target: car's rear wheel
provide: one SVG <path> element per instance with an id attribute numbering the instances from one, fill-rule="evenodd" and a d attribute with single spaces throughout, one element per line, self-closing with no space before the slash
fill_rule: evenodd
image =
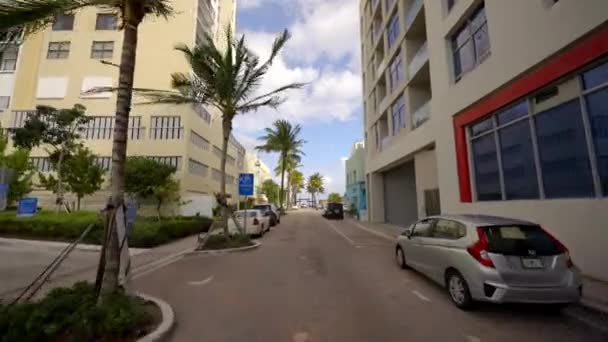
<path id="1" fill-rule="evenodd" d="M 471 296 L 468 284 L 462 275 L 458 271 L 454 270 L 450 270 L 446 275 L 446 286 L 451 299 L 454 304 L 459 308 L 463 310 L 467 310 L 473 308 L 474 302 Z"/>
<path id="2" fill-rule="evenodd" d="M 406 269 L 408 268 L 403 250 L 401 246 L 397 246 L 395 254 L 396 259 L 397 263 L 401 269 Z"/>

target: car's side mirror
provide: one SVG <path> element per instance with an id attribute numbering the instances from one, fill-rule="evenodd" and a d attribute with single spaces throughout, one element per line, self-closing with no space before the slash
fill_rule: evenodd
<path id="1" fill-rule="evenodd" d="M 412 236 L 412 232 L 411 228 L 406 228 L 402 234 L 402 235 L 407 237 L 409 240 Z"/>

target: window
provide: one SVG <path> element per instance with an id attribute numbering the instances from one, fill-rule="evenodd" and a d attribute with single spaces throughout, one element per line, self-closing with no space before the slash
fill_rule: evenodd
<path id="1" fill-rule="evenodd" d="M 432 235 L 432 231 L 434 220 L 424 220 L 419 222 L 414 225 L 413 231 L 411 236 L 414 237 L 431 237 Z"/>
<path id="2" fill-rule="evenodd" d="M 40 172 L 49 172 L 53 170 L 53 168 L 49 158 L 47 157 L 31 157 L 30 160 L 34 168 L 38 170 Z"/>
<path id="3" fill-rule="evenodd" d="M 90 117 L 90 121 L 85 124 L 83 128 L 83 138 L 91 140 L 107 140 L 111 139 L 113 132 L 113 127 L 114 117 L 110 116 L 94 116 Z"/>
<path id="4" fill-rule="evenodd" d="M 466 228 L 464 225 L 457 222 L 443 219 L 438 219 L 433 230 L 432 235 L 434 238 L 449 239 L 455 240 L 464 237 L 466 234 Z"/>
<path id="5" fill-rule="evenodd" d="M 474 14 L 455 35 L 452 35 L 451 42 L 453 52 L 454 70 L 456 80 L 459 80 L 462 75 L 470 71 L 484 60 L 490 54 L 490 46 L 485 8 L 483 6 L 474 13 Z"/>
<path id="6" fill-rule="evenodd" d="M 587 90 L 594 88 L 601 85 L 605 85 L 608 81 L 608 63 L 605 63 L 592 69 L 586 72 L 582 75 L 584 88 Z"/>
<path id="7" fill-rule="evenodd" d="M 594 190 L 586 141 L 582 118 L 580 111 L 580 104 L 578 100 L 574 100 L 543 112 L 535 116 L 535 121 L 541 168 L 546 198 L 589 197 L 594 196 Z"/>
<path id="8" fill-rule="evenodd" d="M 537 175 L 533 150 L 533 146 L 529 121 L 526 119 L 499 130 L 500 150 L 503 172 L 505 191 L 505 196 L 507 200 L 539 198 L 539 191 Z"/>
<path id="9" fill-rule="evenodd" d="M 489 133 L 472 141 L 472 148 L 477 194 L 477 200 L 482 201 L 501 200 L 502 198 L 500 183 L 498 163 L 496 148 L 495 137 L 493 133 Z"/>
<path id="10" fill-rule="evenodd" d="M 391 115 L 392 121 L 392 125 L 393 135 L 396 135 L 400 130 L 406 126 L 405 117 L 405 102 L 403 94 L 396 101 L 393 105 L 391 110 L 392 116 Z"/>
<path id="11" fill-rule="evenodd" d="M 112 58 L 113 55 L 114 43 L 113 41 L 94 41 L 92 45 L 91 56 L 91 58 L 95 59 L 99 59 Z"/>
<path id="12" fill-rule="evenodd" d="M 199 148 L 203 149 L 208 151 L 210 147 L 210 141 L 206 139 L 193 131 L 191 131 L 191 143 Z"/>
<path id="13" fill-rule="evenodd" d="M 221 171 L 214 168 L 212 170 L 212 178 L 214 181 L 221 182 L 221 179 L 222 175 Z"/>
<path id="14" fill-rule="evenodd" d="M 587 95 L 586 99 L 595 149 L 595 153 L 597 162 L 597 166 L 600 179 L 600 182 L 604 196 L 608 196 L 608 88 L 603 89 Z M 605 82 L 608 82 L 608 74 L 606 74 Z"/>
<path id="15" fill-rule="evenodd" d="M 74 15 L 70 14 L 62 14 L 64 15 L 59 15 L 55 17 L 52 28 L 53 31 L 69 31 L 73 30 L 74 20 Z"/>
<path id="16" fill-rule="evenodd" d="M 105 14 L 97 14 L 96 23 L 96 30 L 116 30 L 117 28 L 117 19 L 116 15 L 112 14 L 107 14 L 103 13 Z"/>
<path id="17" fill-rule="evenodd" d="M 204 121 L 208 124 L 212 123 L 211 122 L 211 115 L 207 109 L 202 105 L 195 105 L 195 107 L 194 109 L 198 117 L 199 116 Z"/>
<path id="18" fill-rule="evenodd" d="M 7 47 L 4 51 L 0 52 L 0 71 L 15 71 L 17 62 L 18 52 L 18 47 Z"/>
<path id="19" fill-rule="evenodd" d="M 106 171 L 110 171 L 111 170 L 112 162 L 112 158 L 110 157 L 96 157 L 95 162 L 96 165 L 100 167 L 104 170 Z"/>
<path id="20" fill-rule="evenodd" d="M 67 59 L 69 55 L 70 49 L 70 42 L 50 42 L 47 54 L 47 59 Z"/>
<path id="21" fill-rule="evenodd" d="M 398 85 L 402 82 L 404 78 L 404 74 L 401 54 L 399 50 L 396 55 L 391 62 L 389 67 L 390 79 L 389 78 L 390 84 L 390 91 L 394 91 Z"/>
<path id="22" fill-rule="evenodd" d="M 177 169 L 180 169 L 181 165 L 181 157 L 177 156 L 151 156 L 149 158 L 157 162 L 162 164 L 171 166 Z"/>
<path id="23" fill-rule="evenodd" d="M 209 167 L 206 165 L 192 159 L 189 159 L 189 161 L 188 170 L 190 174 L 198 175 L 199 176 L 206 177 L 208 174 Z"/>
<path id="24" fill-rule="evenodd" d="M 222 156 L 222 149 L 214 145 L 213 148 L 213 154 L 217 156 L 219 158 L 223 157 Z"/>
<path id="25" fill-rule="evenodd" d="M 391 17 L 391 18 L 389 22 L 387 31 L 388 41 L 388 45 L 389 49 L 395 44 L 400 33 L 400 25 L 398 12 Z"/>
<path id="26" fill-rule="evenodd" d="M 537 256 L 546 256 L 562 254 L 563 252 L 558 243 L 546 232 L 540 226 L 493 226 L 483 228 L 489 244 L 489 252 L 499 254 L 519 256 L 529 256 L 532 249 Z"/>
<path id="27" fill-rule="evenodd" d="M 141 126 L 142 117 L 140 116 L 130 116 L 129 118 L 128 129 L 129 139 L 132 140 L 138 140 L 143 138 L 144 134 L 145 128 Z"/>
<path id="28" fill-rule="evenodd" d="M 0 96 L 0 111 L 9 107 L 10 103 L 10 97 L 8 96 Z"/>
<path id="29" fill-rule="evenodd" d="M 181 126 L 181 116 L 152 116 L 151 121 L 150 138 L 156 140 L 163 140 L 182 139 L 182 134 L 183 129 Z"/>

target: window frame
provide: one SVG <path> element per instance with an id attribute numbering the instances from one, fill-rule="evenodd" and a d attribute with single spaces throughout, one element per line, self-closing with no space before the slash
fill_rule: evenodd
<path id="1" fill-rule="evenodd" d="M 399 13 L 395 12 L 389 19 L 386 30 L 387 38 L 388 50 L 392 49 L 396 44 L 400 35 L 402 30 L 401 26 L 401 21 Z"/>
<path id="2" fill-rule="evenodd" d="M 48 45 L 47 54 L 46 58 L 55 60 L 58 59 L 68 59 L 70 54 L 71 46 L 71 41 L 51 41 Z M 52 47 L 57 47 L 53 50 Z"/>
<path id="3" fill-rule="evenodd" d="M 437 219 L 433 218 L 429 218 L 418 221 L 412 227 L 410 235 L 411 238 L 433 238 L 433 233 L 434 229 Z M 427 236 L 415 235 L 417 226 L 423 223 L 429 223 L 429 236 Z"/>
<path id="4" fill-rule="evenodd" d="M 184 137 L 183 131 L 184 129 L 182 124 L 181 115 L 169 115 L 159 116 L 155 115 L 150 117 L 150 140 L 180 140 Z"/>
<path id="5" fill-rule="evenodd" d="M 115 46 L 115 42 L 113 41 L 93 41 L 91 47 L 91 53 L 90 55 L 91 59 L 112 59 Z M 95 48 L 99 45 L 103 46 L 100 50 Z M 111 49 L 110 49 L 106 47 L 111 44 Z"/>
<path id="6" fill-rule="evenodd" d="M 467 226 L 464 224 L 455 220 L 439 217 L 435 219 L 431 233 L 432 237 L 437 239 L 450 240 L 454 241 L 459 240 L 467 236 Z M 443 221 L 456 224 L 456 225 L 460 227 L 458 232 L 457 237 L 455 237 L 435 236 L 436 230 L 439 225 L 441 221 Z M 460 228 L 462 228 L 463 234 L 460 234 Z"/>
<path id="7" fill-rule="evenodd" d="M 20 47 L 16 46 L 8 47 L 0 52 L 0 73 L 6 73 L 4 72 L 10 73 L 15 72 L 17 68 L 17 64 L 19 56 L 19 48 Z M 6 58 L 8 51 L 10 54 L 10 58 Z M 12 67 L 7 67 L 9 65 Z"/>
<path id="8" fill-rule="evenodd" d="M 481 64 L 491 55 L 491 45 L 489 46 L 487 51 L 482 55 L 478 57 L 478 52 L 477 45 L 475 41 L 475 35 L 485 27 L 488 28 L 487 12 L 485 10 L 485 3 L 482 2 L 461 25 L 449 38 L 449 43 L 453 69 L 454 81 L 456 84 L 464 75 L 478 67 Z M 466 70 L 462 69 L 462 60 L 460 63 L 460 73 L 456 73 L 456 54 L 469 43 L 472 44 L 474 62 L 470 68 Z M 473 28 L 473 22 L 476 17 L 483 9 L 485 20 L 477 28 Z M 458 44 L 457 39 L 458 36 L 465 31 L 467 32 L 466 39 L 460 44 Z M 489 36 L 489 29 L 487 29 L 488 42 L 490 41 Z"/>
<path id="9" fill-rule="evenodd" d="M 57 16 L 55 16 L 51 29 L 53 31 L 72 31 L 74 30 L 75 16 L 74 14 L 61 14 Z M 58 21 L 56 20 L 59 18 L 71 18 L 71 22 L 69 26 L 69 28 L 59 27 L 57 25 Z"/>
<path id="10" fill-rule="evenodd" d="M 96 17 L 95 30 L 100 31 L 113 31 L 118 29 L 118 18 L 115 14 L 111 13 L 97 13 Z M 108 18 L 112 18 L 114 19 L 113 26 L 109 27 L 110 28 L 103 27 L 102 28 L 100 24 L 104 24 L 107 22 L 99 19 L 103 19 Z"/>

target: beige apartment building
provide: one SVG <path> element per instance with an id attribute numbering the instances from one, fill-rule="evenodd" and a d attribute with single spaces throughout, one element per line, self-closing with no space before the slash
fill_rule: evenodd
<path id="1" fill-rule="evenodd" d="M 608 0 L 363 0 L 360 5 L 367 163 L 366 175 L 370 220 L 404 226 L 423 216 L 441 213 L 479 213 L 527 219 L 540 223 L 568 246 L 576 264 L 588 275 L 608 280 L 605 249 L 608 242 Z"/>
<path id="2" fill-rule="evenodd" d="M 30 111 L 38 105 L 47 105 L 59 108 L 68 108 L 78 103 L 84 105 L 92 119 L 82 133 L 85 143 L 97 155 L 99 164 L 108 170 L 111 165 L 111 154 L 116 96 L 112 93 L 85 95 L 86 91 L 97 86 L 117 86 L 121 49 L 123 32 L 117 30 L 118 20 L 113 14 L 97 7 L 89 7 L 70 15 L 58 16 L 53 25 L 26 40 L 21 46 L 5 50 L 0 59 L 0 122 L 4 128 L 21 127 Z M 219 113 L 204 107 L 135 104 L 132 108 L 129 124 L 128 155 L 149 157 L 176 167 L 184 200 L 192 202 L 180 208 L 183 214 L 205 213 L 209 214 L 214 192 L 219 191 L 222 131 Z M 134 85 L 141 88 L 170 89 L 170 74 L 177 71 L 188 72 L 189 68 L 183 55 L 173 49 L 177 42 L 192 46 L 202 38 L 204 32 L 212 33 L 220 46 L 224 46 L 224 30 L 229 24 L 234 29 L 236 0 L 176 0 L 171 2 L 175 9 L 175 15 L 167 20 L 159 18 L 145 21 L 140 27 Z M 236 195 L 238 174 L 245 169 L 245 148 L 233 137 L 230 142 L 227 170 L 230 194 Z M 51 171 L 46 151 L 39 149 L 32 152 L 32 162 L 42 172 Z M 85 198 L 83 204 L 89 207 L 99 207 L 106 201 L 107 191 L 102 191 L 92 198 Z M 38 191 L 33 194 L 41 199 L 43 205 L 52 203 L 53 197 L 48 192 Z"/>

